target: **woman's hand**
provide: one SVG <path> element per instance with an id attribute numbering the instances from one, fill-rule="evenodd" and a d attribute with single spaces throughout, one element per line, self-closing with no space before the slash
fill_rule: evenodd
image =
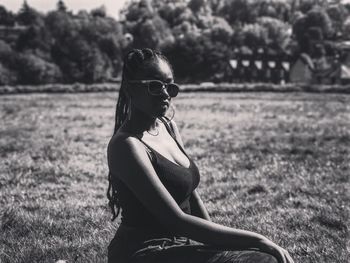
<path id="1" fill-rule="evenodd" d="M 274 243 L 271 241 L 267 239 L 262 239 L 259 243 L 258 248 L 262 251 L 270 254 L 276 257 L 279 263 L 294 263 L 293 259 L 291 257 L 287 251 Z"/>

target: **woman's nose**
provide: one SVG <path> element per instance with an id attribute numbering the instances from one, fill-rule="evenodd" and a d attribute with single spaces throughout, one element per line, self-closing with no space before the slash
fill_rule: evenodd
<path id="1" fill-rule="evenodd" d="M 165 97 L 169 99 L 170 97 L 170 96 L 167 90 L 167 86 L 165 85 L 163 85 L 161 93 L 162 97 Z"/>

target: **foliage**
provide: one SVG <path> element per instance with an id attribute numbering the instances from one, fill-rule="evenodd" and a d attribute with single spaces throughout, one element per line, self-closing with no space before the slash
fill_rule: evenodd
<path id="1" fill-rule="evenodd" d="M 91 11 L 91 15 L 95 17 L 106 17 L 107 15 L 107 11 L 105 6 L 103 5 L 100 7 L 96 8 L 92 10 Z"/>
<path id="2" fill-rule="evenodd" d="M 67 10 L 67 8 L 65 4 L 62 0 L 59 0 L 57 3 L 57 11 L 66 12 Z"/>
<path id="3" fill-rule="evenodd" d="M 214 42 L 217 41 L 228 44 L 230 43 L 230 40 L 234 32 L 230 25 L 228 23 L 224 18 L 218 17 L 213 17 L 213 19 L 210 32 L 211 37 Z"/>
<path id="4" fill-rule="evenodd" d="M 18 51 L 22 51 L 28 49 L 36 49 L 49 53 L 52 45 L 53 40 L 51 34 L 47 29 L 47 27 L 41 24 L 35 24 L 28 26 L 26 30 L 21 33 L 18 38 L 16 44 L 16 48 Z"/>
<path id="5" fill-rule="evenodd" d="M 174 67 L 175 75 L 178 81 L 182 82 L 197 81 L 197 82 L 206 80 L 215 81 L 223 80 L 221 75 L 227 65 L 227 57 L 231 57 L 231 50 L 226 44 L 220 41 L 213 41 L 209 35 L 196 36 L 191 34 L 186 34 L 176 40 L 174 44 L 164 48 L 164 52 Z"/>
<path id="6" fill-rule="evenodd" d="M 346 19 L 349 15 L 349 11 L 343 7 L 339 5 L 330 5 L 326 10 L 327 13 L 332 22 L 333 27 L 336 35 L 342 34 L 344 30 L 343 27 L 344 23 Z"/>
<path id="7" fill-rule="evenodd" d="M 343 30 L 344 37 L 347 39 L 350 39 L 350 17 L 348 17 L 347 20 L 345 20 L 343 27 L 344 32 Z"/>
<path id="8" fill-rule="evenodd" d="M 261 25 L 257 23 L 253 23 L 255 24 L 248 24 L 243 27 L 238 33 L 237 39 L 239 44 L 242 45 L 248 46 L 251 48 L 255 48 L 263 46 L 267 43 L 267 32 L 265 28 Z"/>
<path id="9" fill-rule="evenodd" d="M 290 25 L 287 24 L 278 19 L 270 17 L 260 17 L 256 22 L 264 28 L 265 28 L 267 35 L 267 42 L 266 44 L 272 47 L 276 50 L 285 50 L 287 46 L 291 40 L 291 30 Z"/>
<path id="10" fill-rule="evenodd" d="M 309 11 L 304 15 L 299 16 L 293 25 L 293 32 L 298 42 L 302 52 L 311 53 L 310 40 L 316 40 L 333 38 L 334 30 L 332 21 L 327 13 L 324 9 L 318 8 L 314 8 Z M 318 31 L 318 33 L 315 32 Z"/>
<path id="11" fill-rule="evenodd" d="M 0 5 L 0 25 L 11 26 L 13 26 L 15 23 L 15 17 L 13 13 L 7 10 L 6 9 L 5 7 Z"/>
<path id="12" fill-rule="evenodd" d="M 258 1 L 255 3 L 256 7 L 254 7 L 258 9 L 258 17 L 271 17 L 280 20 L 284 22 L 289 22 L 291 14 L 291 8 L 290 4 L 286 1 L 282 0 L 272 0 L 274 1 L 268 0 L 261 0 L 263 1 Z"/>
<path id="13" fill-rule="evenodd" d="M 26 1 L 24 1 L 22 6 L 17 15 L 16 20 L 19 24 L 24 25 L 42 24 L 43 22 L 43 15 L 41 14 L 31 7 L 30 7 Z"/>
<path id="14" fill-rule="evenodd" d="M 208 92 L 212 94 L 225 92 L 228 93 L 232 93 L 247 92 L 245 93 L 262 92 L 284 93 L 287 94 L 292 92 L 301 93 L 299 92 L 317 93 L 340 94 L 344 96 L 350 93 L 350 85 L 343 85 L 339 84 L 329 85 L 312 84 L 292 83 L 283 84 L 263 83 L 236 83 L 220 82 L 218 83 L 206 82 L 198 84 L 181 84 L 181 93 L 190 93 L 195 92 L 199 94 L 202 92 Z M 4 83 L 0 87 L 0 95 L 19 94 L 42 93 L 88 93 L 111 92 L 118 92 L 120 88 L 119 84 L 106 82 L 102 83 L 84 84 L 85 83 L 63 84 L 54 83 L 42 85 L 13 85 L 13 83 Z M 8 70 L 6 67 L 0 66 L 0 72 L 5 72 Z M 2 78 L 0 74 L 0 79 L 6 79 L 6 74 L 3 74 Z"/>
<path id="15" fill-rule="evenodd" d="M 28 77 L 18 78 L 20 69 L 14 62 L 19 57 L 27 57 L 27 52 L 36 57 L 35 61 L 44 61 L 58 68 L 61 75 L 58 79 L 65 83 L 80 82 L 88 83 L 105 81 L 121 75 L 123 55 L 131 48 L 148 47 L 161 50 L 170 55 L 174 65 L 174 71 L 178 73 L 181 80 L 189 81 L 212 80 L 216 79 L 227 80 L 221 76 L 231 52 L 244 46 L 253 50 L 265 45 L 275 51 L 301 52 L 312 53 L 313 42 L 345 39 L 349 37 L 349 11 L 346 4 L 335 2 L 331 5 L 322 0 L 287 1 L 277 0 L 152 0 L 128 1 L 121 12 L 119 22 L 109 17 L 104 6 L 97 7 L 89 12 L 82 10 L 75 14 L 70 11 L 63 0 L 57 0 L 56 9 L 44 14 L 38 12 L 25 1 L 17 14 L 13 14 L 0 5 L 0 27 L 5 27 L 2 32 L 13 30 L 13 38 L 4 39 L 14 54 L 12 58 L 5 56 L 1 61 L 3 67 L 9 70 L 7 74 L 14 74 L 13 80 L 27 81 Z M 44 84 L 52 79 L 39 78 Z"/>
<path id="16" fill-rule="evenodd" d="M 22 84 L 26 83 L 31 84 L 39 84 L 44 82 L 47 83 L 54 83 L 61 82 L 61 72 L 57 65 L 43 59 L 31 53 L 27 52 L 20 55 L 17 62 L 18 64 L 19 82 Z"/>
<path id="17" fill-rule="evenodd" d="M 9 85 L 16 84 L 17 82 L 17 77 L 16 72 L 14 72 L 7 67 L 1 63 L 0 64 L 0 85 Z"/>

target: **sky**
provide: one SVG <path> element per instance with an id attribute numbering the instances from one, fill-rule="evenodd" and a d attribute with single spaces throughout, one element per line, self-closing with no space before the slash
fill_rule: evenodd
<path id="1" fill-rule="evenodd" d="M 63 0 L 69 10 L 76 12 L 83 9 L 88 10 L 105 5 L 108 15 L 117 18 L 118 16 L 118 12 L 124 5 L 128 0 Z M 55 9 L 57 4 L 58 0 L 27 0 L 27 3 L 32 7 L 39 11 L 44 12 Z M 0 5 L 5 6 L 5 8 L 14 12 L 17 12 L 23 4 L 23 0 L 0 0 Z"/>
<path id="2" fill-rule="evenodd" d="M 117 18 L 118 16 L 118 12 L 124 5 L 128 0 L 64 0 L 65 3 L 68 9 L 76 12 L 83 9 L 88 10 L 105 5 L 108 15 Z M 58 0 L 27 0 L 28 4 L 38 10 L 44 12 L 55 9 Z M 23 0 L 0 0 L 0 5 L 7 7 L 5 8 L 14 12 L 17 12 L 20 8 L 22 6 Z M 342 3 L 350 2 L 350 0 L 343 0 Z"/>

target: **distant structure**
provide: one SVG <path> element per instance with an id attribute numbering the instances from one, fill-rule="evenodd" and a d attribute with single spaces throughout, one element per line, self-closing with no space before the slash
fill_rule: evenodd
<path id="1" fill-rule="evenodd" d="M 344 42 L 339 42 L 335 44 L 338 51 L 331 55 L 321 52 L 316 57 L 312 57 L 308 54 L 302 53 L 297 56 L 293 56 L 287 53 L 277 52 L 273 50 L 261 48 L 255 50 L 251 50 L 246 47 L 234 49 L 234 57 L 228 61 L 228 69 L 225 73 L 226 78 L 231 82 L 261 82 L 278 84 L 291 83 L 320 84 L 350 84 L 350 41 Z"/>
<path id="2" fill-rule="evenodd" d="M 16 41 L 22 32 L 24 32 L 27 28 L 28 27 L 16 24 L 13 26 L 8 26 L 0 25 L 0 39 L 5 41 L 9 43 L 12 43 Z"/>
<path id="3" fill-rule="evenodd" d="M 345 65 L 341 65 L 341 66 L 340 72 L 341 84 L 350 84 L 350 66 Z"/>
<path id="4" fill-rule="evenodd" d="M 290 64 L 292 59 L 290 55 L 285 53 L 278 53 L 272 50 L 260 48 L 253 51 L 245 47 L 243 48 L 235 50 L 235 57 L 229 60 L 228 64 L 230 69 L 227 75 L 229 80 L 233 82 L 269 82 L 273 83 L 278 84 L 289 82 L 289 76 Z"/>
<path id="5" fill-rule="evenodd" d="M 295 83 L 304 83 L 311 84 L 313 81 L 313 73 L 315 69 L 315 67 L 313 62 L 309 55 L 302 53 L 299 57 L 293 64 L 290 70 L 289 74 L 290 78 L 290 82 Z"/>

